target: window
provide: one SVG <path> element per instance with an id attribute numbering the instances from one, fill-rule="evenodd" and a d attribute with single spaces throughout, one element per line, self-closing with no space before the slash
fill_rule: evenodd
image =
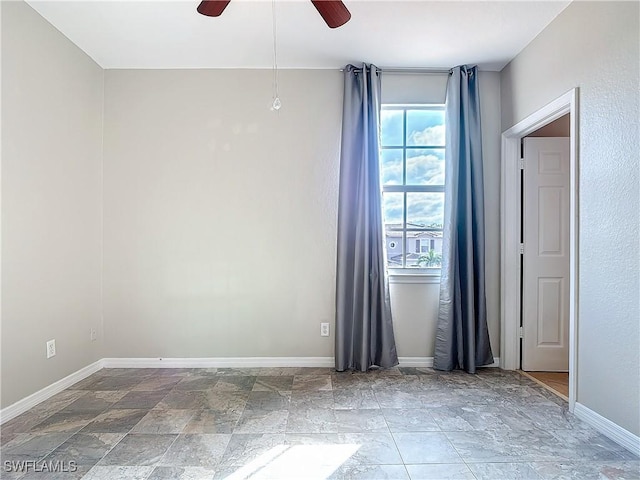
<path id="1" fill-rule="evenodd" d="M 417 246 L 416 252 L 419 253 L 427 253 L 431 250 L 435 250 L 435 239 L 433 238 L 420 238 L 420 239 L 416 241 L 416 248 Z"/>
<path id="2" fill-rule="evenodd" d="M 383 213 L 385 226 L 387 266 L 391 269 L 403 269 L 417 273 L 439 273 L 442 257 L 442 236 L 444 212 L 445 139 L 444 106 L 409 106 L 383 105 L 381 115 L 381 139 L 380 170 L 383 195 Z"/>

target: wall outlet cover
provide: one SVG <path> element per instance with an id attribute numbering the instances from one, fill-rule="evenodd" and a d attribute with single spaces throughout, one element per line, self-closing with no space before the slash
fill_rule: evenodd
<path id="1" fill-rule="evenodd" d="M 322 336 L 330 336 L 329 323 L 321 323 L 321 327 L 320 334 Z"/>
<path id="2" fill-rule="evenodd" d="M 50 358 L 56 355 L 56 350 L 55 339 L 52 339 L 46 343 L 46 348 L 47 358 Z"/>

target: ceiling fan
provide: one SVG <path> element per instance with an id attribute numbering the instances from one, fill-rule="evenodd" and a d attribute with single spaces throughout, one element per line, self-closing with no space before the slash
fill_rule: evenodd
<path id="1" fill-rule="evenodd" d="M 324 20 L 330 28 L 336 28 L 342 26 L 351 18 L 351 14 L 341 0 L 310 0 Z M 196 10 L 202 15 L 216 17 L 221 15 L 231 0 L 203 0 Z"/>

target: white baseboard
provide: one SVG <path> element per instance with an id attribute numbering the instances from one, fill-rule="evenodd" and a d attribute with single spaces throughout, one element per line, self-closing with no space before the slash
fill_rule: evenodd
<path id="1" fill-rule="evenodd" d="M 399 367 L 433 367 L 434 357 L 399 357 Z M 498 356 L 494 358 L 494 363 L 480 368 L 490 368 L 499 367 L 500 360 Z"/>
<path id="2" fill-rule="evenodd" d="M 102 360 L 104 368 L 242 368 L 273 367 L 334 367 L 334 357 L 209 357 L 207 358 L 106 358 Z M 399 367 L 433 367 L 433 357 L 399 357 Z M 499 358 L 495 358 L 494 364 L 485 367 L 499 367 Z"/>
<path id="3" fill-rule="evenodd" d="M 433 357 L 399 357 L 399 367 L 433 367 Z"/>
<path id="4" fill-rule="evenodd" d="M 0 411 L 0 425 L 14 418 L 32 408 L 43 401 L 48 399 L 103 368 L 101 359 L 77 371 L 30 395 L 1 410 Z"/>
<path id="5" fill-rule="evenodd" d="M 334 357 L 209 357 L 207 358 L 106 358 L 102 359 L 104 368 L 245 368 L 268 367 L 334 367 Z M 433 357 L 399 357 L 399 367 L 433 367 Z M 499 367 L 499 358 L 495 358 L 495 363 L 486 367 Z"/>
<path id="6" fill-rule="evenodd" d="M 494 357 L 494 363 L 489 365 L 483 366 L 477 368 L 499 368 L 500 366 L 500 357 Z"/>
<path id="7" fill-rule="evenodd" d="M 588 424 L 604 435 L 608 437 L 634 454 L 640 457 L 640 437 L 637 436 L 597 413 L 580 403 L 575 402 L 574 415 Z"/>
<path id="8" fill-rule="evenodd" d="M 103 367 L 108 368 L 244 368 L 267 367 L 334 367 L 334 357 L 233 357 L 227 358 L 217 357 L 209 358 L 103 358 Z"/>

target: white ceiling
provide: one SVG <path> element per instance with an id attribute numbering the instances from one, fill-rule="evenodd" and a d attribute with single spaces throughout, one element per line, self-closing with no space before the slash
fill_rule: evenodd
<path id="1" fill-rule="evenodd" d="M 516 55 L 569 4 L 571 0 L 533 1 L 518 0 L 502 1 L 402 1 L 344 0 L 353 17 L 345 26 L 333 30 L 328 28 L 309 0 L 277 0 L 278 44 L 279 67 L 284 68 L 339 68 L 348 63 L 371 62 L 379 66 L 448 68 L 460 64 L 478 64 L 482 70 L 500 70 Z M 104 68 L 269 68 L 272 64 L 271 2 L 267 0 L 233 0 L 220 18 L 207 18 L 195 12 L 200 0 L 162 1 L 121 1 L 86 0 L 82 1 L 27 0 L 31 6 Z"/>

